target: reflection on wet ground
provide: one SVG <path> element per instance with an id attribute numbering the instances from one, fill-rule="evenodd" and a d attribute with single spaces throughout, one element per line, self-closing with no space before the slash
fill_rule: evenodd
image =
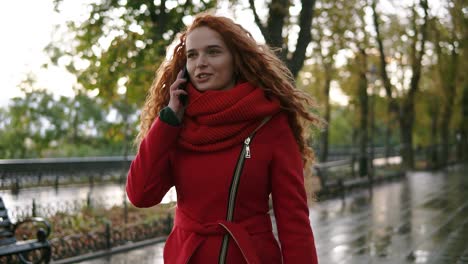
<path id="1" fill-rule="evenodd" d="M 468 167 L 458 166 L 443 172 L 411 172 L 401 180 L 376 186 L 371 190 L 364 190 L 347 195 L 343 201 L 339 198 L 321 201 L 311 206 L 310 218 L 314 231 L 320 263 L 325 264 L 345 263 L 350 264 L 377 263 L 431 263 L 435 264 L 468 263 L 468 175 L 465 171 Z M 157 244 L 104 258 L 83 262 L 87 264 L 120 263 L 163 263 L 162 256 L 163 244 Z M 114 191 L 118 192 L 123 190 L 117 186 Z M 116 202 L 122 198 L 119 193 Z"/>
<path id="2" fill-rule="evenodd" d="M 372 191 L 364 191 L 350 195 L 344 200 L 331 200 L 320 202 L 312 206 L 311 219 L 315 234 L 320 263 L 468 263 L 468 192 L 465 191 L 468 186 L 468 176 L 463 168 L 459 167 L 445 172 L 432 173 L 424 172 L 409 173 L 402 181 L 390 183 L 374 187 Z"/>
<path id="3" fill-rule="evenodd" d="M 163 260 L 163 252 L 164 244 L 160 242 L 159 244 L 153 245 L 123 253 L 116 254 L 98 259 L 88 261 L 80 262 L 80 264 L 165 264 Z"/>

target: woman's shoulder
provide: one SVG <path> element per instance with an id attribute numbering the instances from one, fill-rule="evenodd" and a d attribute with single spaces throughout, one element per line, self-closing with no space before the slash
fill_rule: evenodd
<path id="1" fill-rule="evenodd" d="M 269 123 L 272 126 L 282 128 L 289 127 L 288 116 L 286 112 L 285 111 L 281 111 L 279 112 L 273 116 Z"/>
<path id="2" fill-rule="evenodd" d="M 265 137 L 269 139 L 274 138 L 281 136 L 284 136 L 285 133 L 292 133 L 292 131 L 289 125 L 288 117 L 286 113 L 287 112 L 281 111 L 273 116 L 269 122 L 260 130 L 259 131 L 257 135 L 263 137 Z"/>

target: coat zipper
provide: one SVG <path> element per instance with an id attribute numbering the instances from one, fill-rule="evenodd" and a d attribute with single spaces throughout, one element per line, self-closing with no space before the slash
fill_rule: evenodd
<path id="1" fill-rule="evenodd" d="M 243 147 L 235 170 L 231 188 L 230 189 L 229 199 L 228 204 L 227 221 L 232 221 L 234 214 L 235 201 L 241 173 L 244 164 L 245 158 L 251 158 L 250 145 L 251 138 L 250 136 L 244 141 L 244 145 Z M 225 234 L 223 238 L 220 255 L 219 260 L 219 264 L 225 264 L 229 239 L 229 235 Z"/>
<path id="2" fill-rule="evenodd" d="M 249 137 L 245 139 L 244 143 L 246 152 L 245 153 L 245 158 L 251 158 L 250 147 L 249 145 L 251 140 L 251 137 Z"/>
<path id="3" fill-rule="evenodd" d="M 250 159 L 251 155 L 250 144 L 252 139 L 257 131 L 273 117 L 269 116 L 264 118 L 260 125 L 244 140 L 244 144 L 239 157 L 234 173 L 233 179 L 231 183 L 228 204 L 227 221 L 232 222 L 233 220 L 235 204 L 236 197 L 240 178 L 244 165 L 245 159 Z M 229 239 L 229 235 L 225 234 L 222 242 L 221 249 L 219 257 L 219 264 L 226 264 L 226 259 Z"/>

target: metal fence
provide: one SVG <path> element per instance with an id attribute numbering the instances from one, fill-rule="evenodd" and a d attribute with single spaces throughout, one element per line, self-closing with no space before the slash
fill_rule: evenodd
<path id="1" fill-rule="evenodd" d="M 57 188 L 62 185 L 78 183 L 93 185 L 100 182 L 123 180 L 126 173 L 134 156 L 119 156 L 115 157 L 98 157 L 76 158 L 57 158 L 35 159 L 18 159 L 0 160 L 0 188 L 5 189 L 10 189 L 15 192 L 22 188 L 44 186 L 54 186 Z"/>
<path id="2" fill-rule="evenodd" d="M 171 211 L 162 214 L 155 220 L 143 220 L 129 224 L 123 220 L 126 207 L 122 205 L 122 223 L 113 227 L 111 221 L 104 219 L 95 227 L 91 231 L 83 232 L 75 229 L 73 234 L 60 237 L 54 237 L 49 240 L 52 250 L 52 260 L 61 263 L 74 263 L 97 254 L 112 254 L 112 250 L 116 248 L 120 248 L 120 250 L 128 250 L 140 246 L 138 242 L 145 241 L 153 241 L 153 243 L 164 241 L 166 237 L 171 231 L 173 222 L 173 216 Z M 87 208 L 93 208 L 100 210 L 101 206 L 97 204 L 91 205 L 89 200 L 76 200 L 72 201 L 66 201 L 55 204 L 37 204 L 33 201 L 32 205 L 14 209 L 9 211 L 17 221 L 34 216 L 39 216 L 50 219 L 58 214 L 71 215 L 77 215 Z M 62 221 L 70 221 L 65 217 Z M 14 261 L 14 259 L 8 261 Z"/>
<path id="3" fill-rule="evenodd" d="M 107 223 L 99 230 L 87 233 L 76 234 L 58 238 L 54 238 L 50 240 L 52 248 L 52 258 L 54 261 L 63 260 L 62 263 L 72 263 L 78 261 L 80 256 L 87 254 L 103 251 L 108 251 L 113 248 L 121 246 L 126 246 L 127 251 L 132 248 L 132 244 L 136 246 L 136 242 L 158 238 L 161 242 L 171 232 L 173 219 L 171 214 L 168 215 L 155 221 L 138 223 L 116 227 L 112 227 L 110 223 Z"/>

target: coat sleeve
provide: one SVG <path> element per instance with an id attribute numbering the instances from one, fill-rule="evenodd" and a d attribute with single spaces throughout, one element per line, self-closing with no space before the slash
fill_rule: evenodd
<path id="1" fill-rule="evenodd" d="M 271 168 L 272 194 L 273 205 L 281 247 L 283 258 L 283 263 L 288 264 L 312 263 L 314 264 L 318 263 L 314 239 L 310 222 L 307 202 L 307 198 L 304 185 L 303 164 L 299 148 L 296 142 L 291 129 L 285 124 L 274 145 L 275 147 L 273 153 Z"/>
<path id="2" fill-rule="evenodd" d="M 131 203 L 138 207 L 150 207 L 160 203 L 162 199 L 167 192 L 174 184 L 172 176 L 170 161 L 170 156 L 175 147 L 180 129 L 180 127 L 170 125 L 157 118 L 154 122 L 147 135 L 142 141 L 137 154 L 131 164 L 128 174 L 126 188 L 127 195 Z"/>

